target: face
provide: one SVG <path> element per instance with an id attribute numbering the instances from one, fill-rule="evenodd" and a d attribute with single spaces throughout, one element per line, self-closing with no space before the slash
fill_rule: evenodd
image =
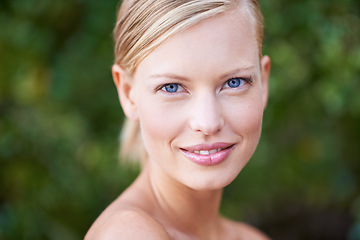
<path id="1" fill-rule="evenodd" d="M 149 156 L 148 163 L 155 178 L 162 178 L 161 181 L 175 181 L 193 189 L 202 190 L 219 189 L 229 184 L 238 175 L 250 158 L 256 147 L 260 137 L 263 112 L 266 103 L 267 93 L 267 78 L 270 64 L 267 56 L 260 61 L 254 28 L 249 19 L 238 11 L 234 11 L 221 14 L 195 25 L 175 35 L 161 45 L 140 63 L 131 81 L 130 98 L 133 110 L 128 115 L 137 116 L 140 123 L 144 144 Z"/>

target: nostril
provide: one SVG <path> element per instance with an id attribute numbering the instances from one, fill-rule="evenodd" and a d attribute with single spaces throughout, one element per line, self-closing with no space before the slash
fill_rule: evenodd
<path id="1" fill-rule="evenodd" d="M 224 120 L 220 117 L 216 119 L 207 119 L 202 122 L 198 121 L 194 121 L 196 122 L 192 124 L 193 126 L 192 128 L 194 131 L 203 133 L 203 134 L 208 136 L 213 135 L 221 131 L 224 125 Z"/>
<path id="2" fill-rule="evenodd" d="M 214 95 L 209 93 L 209 94 L 198 96 L 194 99 L 197 101 L 193 102 L 191 114 L 190 125 L 193 131 L 202 133 L 206 135 L 212 135 L 217 133 L 223 128 L 224 124 L 224 120 L 222 114 L 222 109 L 220 104 Z"/>

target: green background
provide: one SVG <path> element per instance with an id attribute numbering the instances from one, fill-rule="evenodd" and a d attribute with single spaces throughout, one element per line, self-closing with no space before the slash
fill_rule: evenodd
<path id="1" fill-rule="evenodd" d="M 137 175 L 138 169 L 125 167 L 118 163 L 118 137 L 123 116 L 110 73 L 113 58 L 113 46 L 111 32 L 114 24 L 117 1 L 75 0 L 58 1 L 42 0 L 0 0 L 0 239 L 81 239 L 101 211 L 125 189 Z M 272 66 L 269 103 L 265 112 L 262 138 L 254 157 L 233 183 L 225 189 L 221 212 L 226 216 L 253 224 L 275 239 L 360 239 L 360 1 L 356 0 L 261 0 L 265 20 L 265 32 L 264 53 L 272 57 Z"/>

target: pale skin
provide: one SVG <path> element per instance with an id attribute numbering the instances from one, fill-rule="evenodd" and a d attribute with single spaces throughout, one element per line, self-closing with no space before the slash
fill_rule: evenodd
<path id="1" fill-rule="evenodd" d="M 233 222 L 222 217 L 218 214 L 222 193 L 222 189 L 234 180 L 246 164 L 255 150 L 260 136 L 263 112 L 267 102 L 270 59 L 266 55 L 260 59 L 256 40 L 254 27 L 246 15 L 242 14 L 240 10 L 233 10 L 215 16 L 199 23 L 175 35 L 161 45 L 141 62 L 131 78 L 119 65 L 113 65 L 113 78 L 118 91 L 121 104 L 127 117 L 140 123 L 144 144 L 148 154 L 148 158 L 137 180 L 106 209 L 95 222 L 85 237 L 86 240 L 99 239 L 228 239 L 270 239 L 261 232 L 245 224 Z M 220 142 L 231 145 L 231 151 L 225 160 L 214 165 L 206 166 L 197 163 L 188 158 L 183 152 L 191 151 L 192 146 L 203 146 Z"/>

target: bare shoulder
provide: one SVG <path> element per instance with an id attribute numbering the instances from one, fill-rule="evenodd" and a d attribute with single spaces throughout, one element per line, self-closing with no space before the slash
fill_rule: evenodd
<path id="1" fill-rule="evenodd" d="M 170 240 L 169 236 L 163 227 L 155 220 L 147 214 L 139 210 L 122 210 L 113 214 L 100 224 L 93 226 L 85 236 L 85 240 L 101 240 L 142 239 L 147 239 L 151 240 L 153 239 L 166 240 Z"/>
<path id="2" fill-rule="evenodd" d="M 224 219 L 224 221 L 228 229 L 231 229 L 231 232 L 236 233 L 236 238 L 233 239 L 252 240 L 270 240 L 270 238 L 264 234 L 264 233 L 257 229 L 245 223 L 237 222 L 226 219 Z"/>
<path id="3" fill-rule="evenodd" d="M 270 238 L 264 234 L 264 233 L 253 227 L 247 224 L 243 223 L 238 223 L 238 228 L 241 233 L 242 233 L 243 237 L 244 240 L 248 240 L 246 239 L 253 240 L 270 240 Z"/>

